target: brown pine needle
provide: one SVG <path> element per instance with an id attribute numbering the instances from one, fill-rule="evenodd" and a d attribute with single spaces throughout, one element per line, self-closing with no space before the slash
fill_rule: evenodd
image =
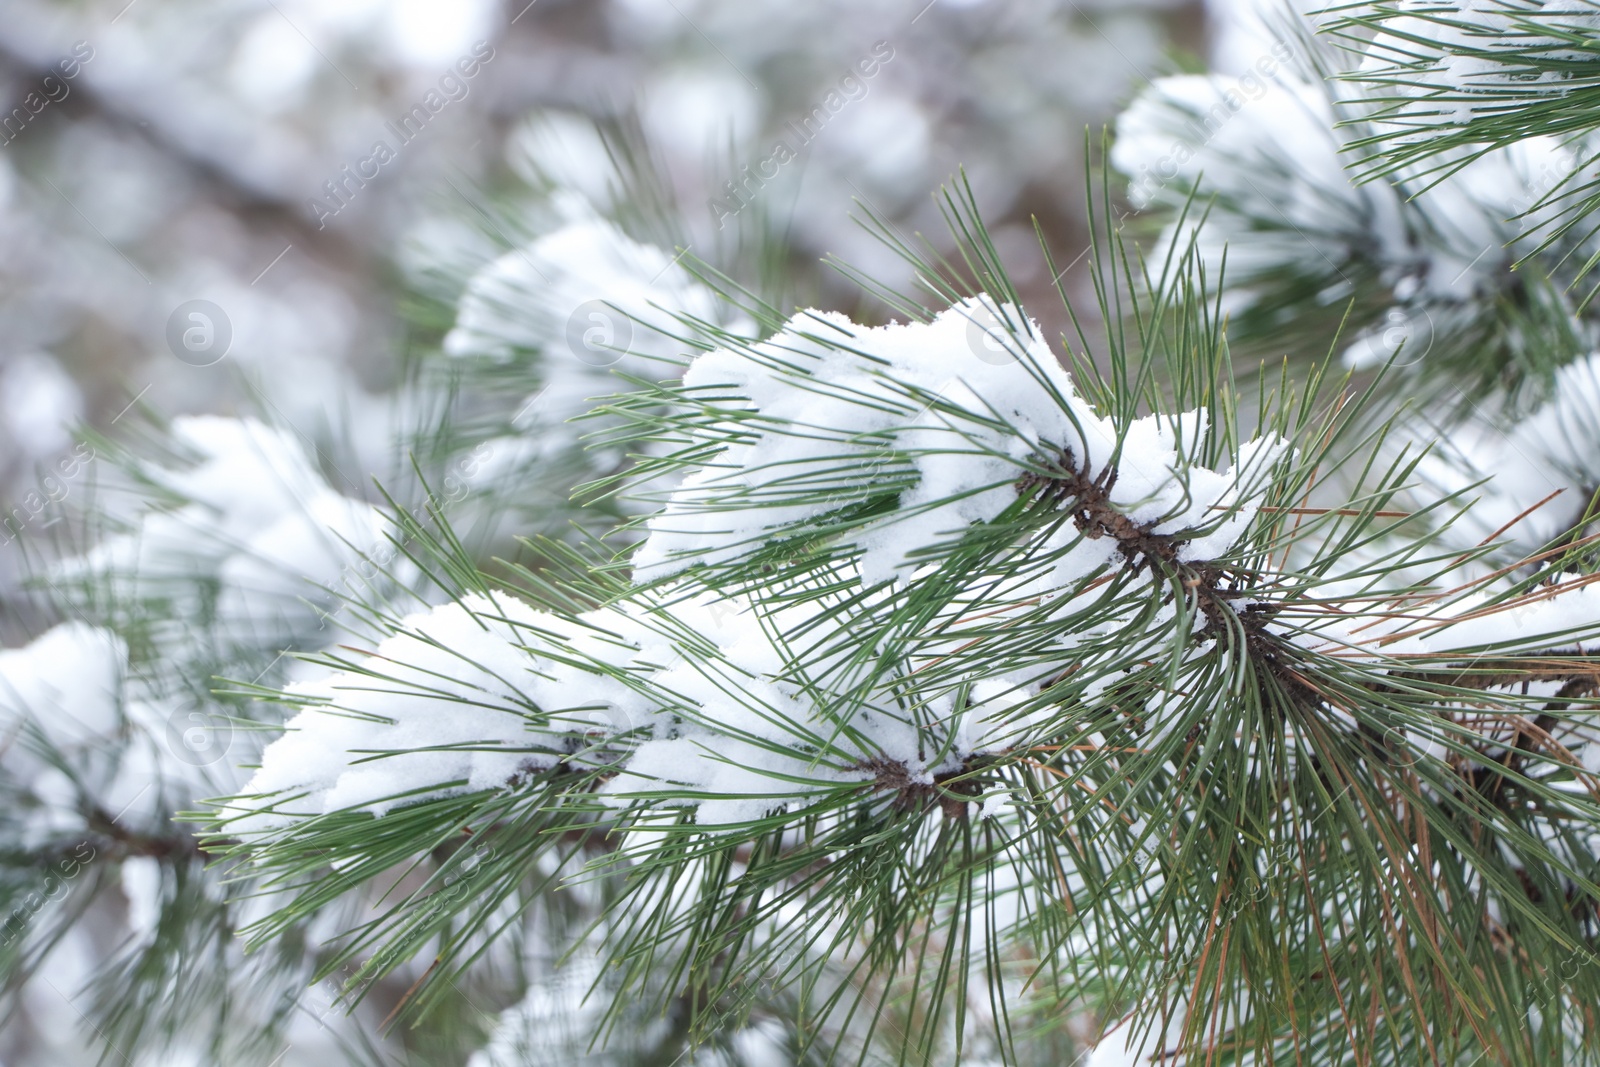
<path id="1" fill-rule="evenodd" d="M 436 956 L 424 973 L 408 988 L 390 1012 L 379 1025 L 379 1031 L 387 1028 L 421 986 L 439 965 L 441 961 L 441 957 Z"/>
<path id="2" fill-rule="evenodd" d="M 1414 513 L 1399 511 L 1378 511 L 1369 513 L 1362 509 L 1347 508 L 1280 507 L 1263 505 L 1257 508 L 1258 512 L 1272 514 L 1285 514 L 1299 516 L 1313 516 L 1334 515 L 1356 517 L 1365 516 L 1387 518 L 1412 518 Z M 1213 505 L 1209 510 L 1226 510 L 1229 505 Z"/>

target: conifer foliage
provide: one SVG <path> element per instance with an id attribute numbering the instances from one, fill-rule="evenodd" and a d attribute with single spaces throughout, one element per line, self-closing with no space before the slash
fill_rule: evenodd
<path id="1" fill-rule="evenodd" d="M 6 728 L 3 893 L 30 900 L 45 863 L 67 899 L 7 924 L 5 957 L 17 988 L 63 937 L 114 871 L 138 907 L 137 936 L 104 983 L 100 1025 L 131 1048 L 201 1047 L 243 1063 L 307 1037 L 291 991 L 322 988 L 342 1057 L 382 1063 L 388 1027 L 431 1031 L 478 1067 L 536 1063 L 1045 1063 L 1345 1064 L 1600 1062 L 1600 607 L 1593 505 L 1600 488 L 1591 208 L 1600 30 L 1590 3 L 1469 0 L 1444 5 L 1366 5 L 1283 26 L 1274 80 L 1242 96 L 1219 75 L 1162 78 L 1129 104 L 1106 156 L 1149 210 L 1120 225 L 1109 178 L 1097 184 L 1091 304 L 1050 308 L 1071 330 L 1052 339 L 1029 312 L 960 177 L 940 195 L 950 240 L 918 246 L 866 214 L 918 283 L 899 293 L 856 274 L 882 316 L 774 306 L 740 274 L 627 236 L 622 220 L 558 192 L 550 229 L 463 278 L 456 322 L 417 389 L 452 388 L 408 480 L 371 505 L 333 490 L 292 440 L 257 422 L 185 420 L 118 454 L 153 502 L 43 574 L 77 619 L 0 658 Z M 183 699 L 241 737 L 222 760 L 171 761 L 150 740 L 182 726 Z M 238 472 L 291 486 L 294 522 L 264 540 Z M 507 518 L 558 481 L 575 521 L 520 530 Z M 547 395 L 573 422 L 528 417 L 521 397 Z M 572 341 L 575 314 L 604 328 Z"/>

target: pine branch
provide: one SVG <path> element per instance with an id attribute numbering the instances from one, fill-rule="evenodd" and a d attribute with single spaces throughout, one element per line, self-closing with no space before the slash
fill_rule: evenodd
<path id="1" fill-rule="evenodd" d="M 442 855 L 424 883 L 352 933 L 339 957 L 371 981 L 427 945 L 433 964 L 406 1008 L 425 1011 L 441 978 L 461 974 L 528 880 L 595 888 L 615 1003 L 686 1012 L 692 1042 L 709 1041 L 750 996 L 740 977 L 753 971 L 798 994 L 804 1034 L 826 1034 L 835 1058 L 865 1060 L 884 1038 L 872 1017 L 903 990 L 918 1007 L 896 1045 L 918 1059 L 969 1040 L 968 983 L 994 990 L 1000 959 L 1033 958 L 1028 1000 L 997 1008 L 996 1034 L 1035 1004 L 1134 1008 L 1134 1029 L 1159 1024 L 1191 1062 L 1267 1047 L 1325 1057 L 1338 1040 L 1378 1063 L 1494 1046 L 1507 1062 L 1531 1063 L 1566 1037 L 1516 1035 L 1513 1021 L 1589 991 L 1593 976 L 1550 978 L 1550 961 L 1590 942 L 1596 870 L 1555 838 L 1600 817 L 1600 793 L 1584 763 L 1600 617 L 1584 578 L 1454 580 L 1460 555 L 1436 546 L 1427 520 L 1460 501 L 1397 509 L 1419 460 L 1366 464 L 1358 497 L 1333 508 L 1305 508 L 1309 488 L 1387 438 L 1366 413 L 1379 388 L 1334 402 L 1287 393 L 1263 408 L 1258 438 L 1236 427 L 1224 345 L 1190 249 L 1167 277 L 1174 287 L 1127 298 L 1140 320 L 1111 332 L 1112 363 L 1087 404 L 1021 311 L 970 296 L 926 322 L 867 331 L 839 317 L 800 315 L 765 343 L 716 332 L 682 382 L 611 402 L 641 441 L 665 441 L 641 474 L 682 476 L 633 555 L 635 585 L 617 585 L 611 565 L 555 596 L 543 612 L 481 590 L 428 614 L 393 620 L 375 656 L 338 659 L 251 789 L 217 811 L 211 845 L 295 898 L 252 932 L 258 943 L 379 874 Z M 1171 367 L 1169 397 L 1150 387 L 1155 365 Z M 1405 1004 L 1380 1024 L 1363 1006 Z M 1120 302 L 1117 279 L 1101 277 L 1103 301 Z M 446 533 L 435 548 L 468 566 Z M 921 278 L 956 277 L 918 261 Z"/>

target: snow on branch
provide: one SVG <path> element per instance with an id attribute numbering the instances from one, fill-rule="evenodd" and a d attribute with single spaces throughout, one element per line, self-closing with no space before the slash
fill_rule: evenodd
<path id="1" fill-rule="evenodd" d="M 1147 745 L 1184 733 L 1213 713 L 1211 687 L 1276 684 L 1303 712 L 1350 720 L 1302 670 L 1354 671 L 1361 686 L 1494 655 L 1501 675 L 1515 656 L 1578 651 L 1600 634 L 1600 602 L 1586 583 L 1531 594 L 1488 583 L 1448 596 L 1377 592 L 1334 569 L 1315 578 L 1275 565 L 1265 547 L 1295 509 L 1269 503 L 1295 485 L 1302 456 L 1273 434 L 1239 444 L 1225 472 L 1198 461 L 1217 452 L 1207 410 L 1115 420 L 1094 410 L 1018 309 L 977 298 L 924 322 L 865 329 L 836 314 L 804 313 L 766 342 L 701 355 L 657 429 L 686 443 L 678 455 L 692 470 L 670 494 L 633 559 L 643 586 L 613 603 L 571 616 L 533 610 L 509 595 L 473 596 L 399 621 L 375 650 L 326 659 L 334 674 L 292 686 L 285 699 L 304 706 L 230 810 L 230 833 L 276 833 L 303 819 L 354 808 L 378 814 L 441 796 L 510 789 L 534 776 L 578 771 L 611 803 L 665 811 L 689 806 L 701 828 L 749 826 L 770 815 L 836 800 L 939 806 L 953 818 L 983 796 L 964 780 L 980 762 L 1069 737 L 1108 747 L 1131 720 Z M 788 567 L 822 552 L 821 567 Z"/>
<path id="2" fill-rule="evenodd" d="M 766 342 L 739 349 L 724 348 L 697 358 L 685 375 L 678 428 L 708 456 L 671 494 L 634 561 L 638 576 L 647 580 L 738 559 L 779 539 L 836 527 L 858 550 L 863 584 L 911 580 L 921 560 L 974 524 L 995 522 L 1041 485 L 1074 486 L 1104 514 L 1083 524 L 1082 560 L 1060 565 L 1092 568 L 1137 536 L 1166 538 L 1185 559 L 1225 555 L 1248 524 L 1255 505 L 1248 498 L 1286 446 L 1268 437 L 1249 442 L 1226 474 L 1192 460 L 1206 449 L 1207 412 L 1146 416 L 1120 429 L 1083 400 L 1032 322 L 1018 308 L 975 297 L 941 313 L 930 322 L 862 328 L 837 313 L 803 312 Z M 881 515 L 862 511 L 881 497 L 893 502 Z"/>

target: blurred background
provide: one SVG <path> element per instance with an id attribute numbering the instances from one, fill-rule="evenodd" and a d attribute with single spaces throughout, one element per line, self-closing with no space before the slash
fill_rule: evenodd
<path id="1" fill-rule="evenodd" d="M 6 639 L 19 638 L 25 613 L 12 594 L 26 553 L 15 548 L 47 525 L 72 485 L 42 480 L 69 450 L 75 422 L 113 431 L 132 406 L 158 412 L 267 412 L 312 440 L 339 435 L 376 453 L 408 353 L 436 346 L 464 279 L 502 246 L 528 236 L 507 231 L 506 192 L 539 176 L 603 201 L 618 169 L 597 127 L 642 150 L 623 167 L 656 198 L 652 215 L 674 217 L 673 243 L 708 261 L 768 271 L 797 303 L 857 306 L 856 289 L 819 261 L 829 253 L 898 285 L 900 264 L 853 220 L 865 210 L 887 219 L 900 236 L 943 231 L 932 193 L 962 167 L 1024 294 L 1044 294 L 1052 283 L 1031 229 L 1036 218 L 1060 257 L 1067 293 L 1082 296 L 1071 256 L 1085 245 L 1084 146 L 1146 79 L 1200 62 L 1248 64 L 1253 53 L 1236 4 L 1190 0 L 820 0 L 801 5 L 725 0 L 0 0 L 0 502 L 13 517 L 0 558 Z M 168 324 L 195 325 L 181 306 L 198 299 L 221 311 L 227 349 L 212 363 L 174 358 Z M 371 471 L 343 470 L 347 493 Z M 393 158 L 372 158 L 381 140 Z"/>

